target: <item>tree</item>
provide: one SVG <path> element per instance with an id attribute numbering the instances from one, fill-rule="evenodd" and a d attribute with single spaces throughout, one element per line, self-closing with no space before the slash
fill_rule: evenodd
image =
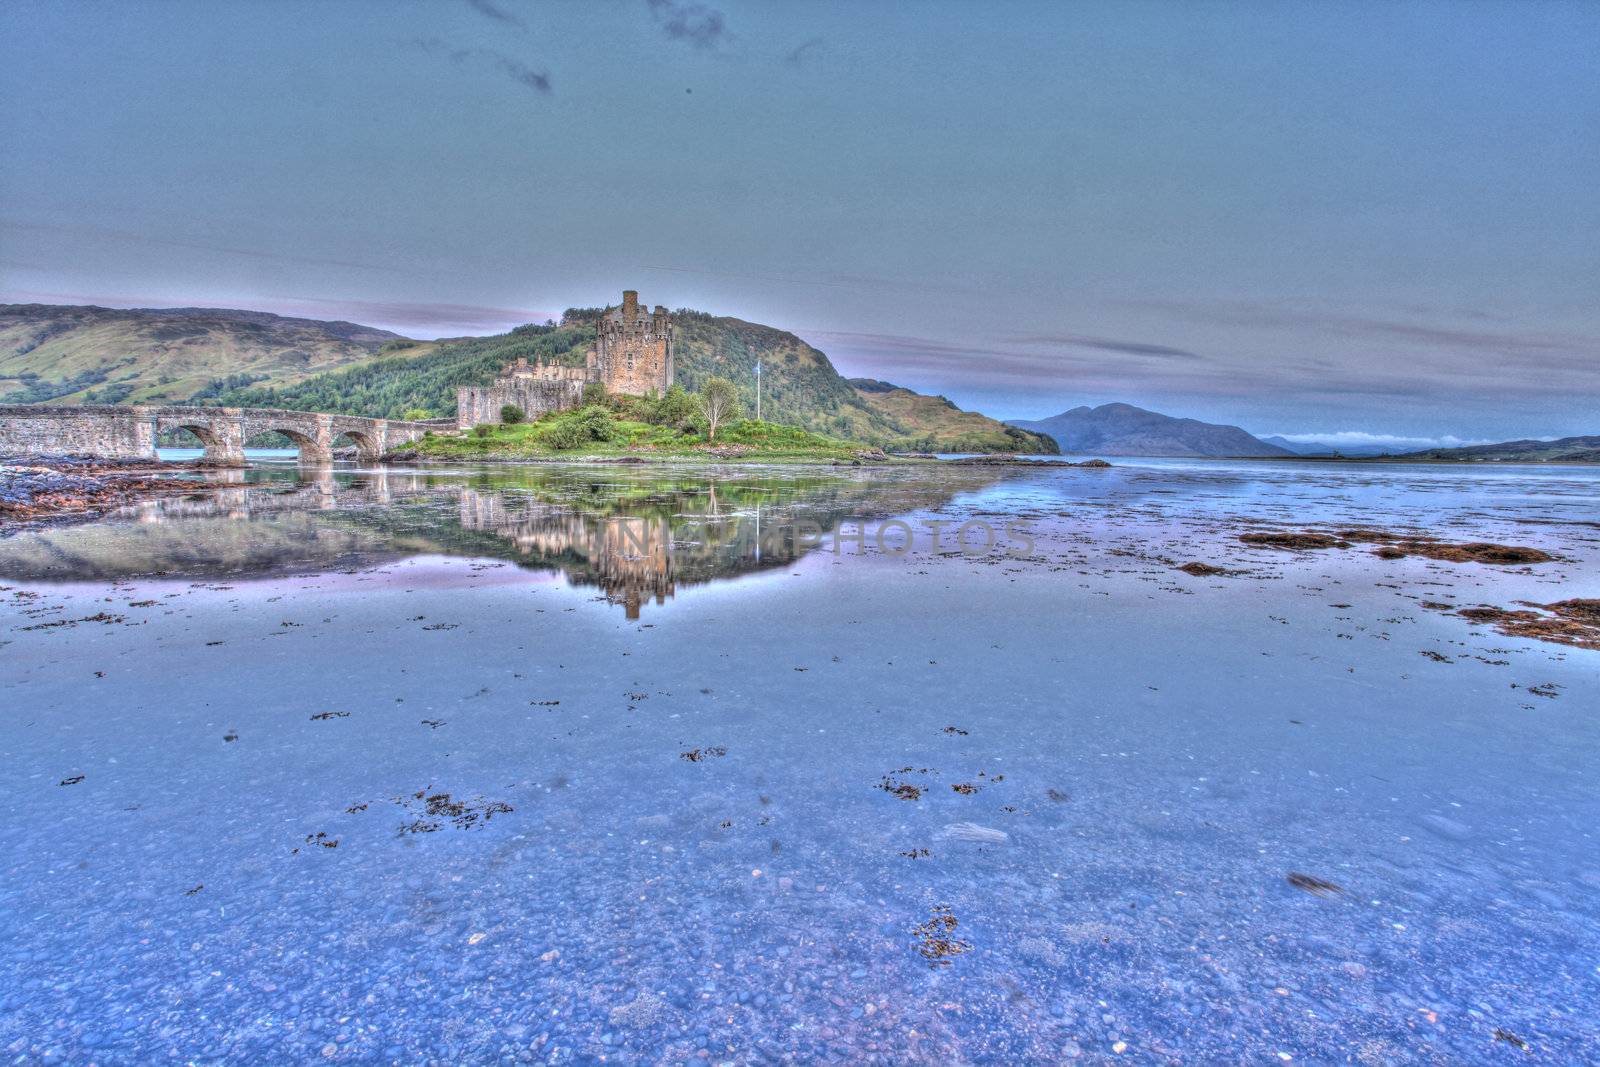
<path id="1" fill-rule="evenodd" d="M 433 414 L 429 409 L 418 407 L 413 407 L 405 410 L 402 416 L 403 419 L 409 421 L 424 421 L 433 418 Z"/>
<path id="2" fill-rule="evenodd" d="M 708 425 L 708 440 L 714 440 L 719 425 L 738 416 L 739 402 L 736 388 L 732 382 L 723 377 L 711 377 L 704 383 L 700 395 L 700 406 Z"/>
<path id="3" fill-rule="evenodd" d="M 582 393 L 582 402 L 584 406 L 605 405 L 609 402 L 608 391 L 604 382 L 598 381 L 585 384 Z"/>
<path id="4" fill-rule="evenodd" d="M 524 411 L 518 406 L 511 404 L 505 404 L 500 411 L 500 419 L 503 424 L 512 425 L 523 422 L 526 417 Z"/>

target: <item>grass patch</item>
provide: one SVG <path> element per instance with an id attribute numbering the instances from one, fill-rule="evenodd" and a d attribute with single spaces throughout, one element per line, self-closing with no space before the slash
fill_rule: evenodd
<path id="1" fill-rule="evenodd" d="M 479 426 L 468 432 L 430 435 L 415 446 L 420 455 L 438 458 L 530 458 L 607 456 L 707 456 L 720 459 L 773 459 L 850 460 L 866 446 L 809 432 L 798 427 L 749 419 L 736 420 L 722 427 L 713 442 L 701 431 L 639 421 L 596 404 L 574 411 L 548 413 L 535 421 Z"/>

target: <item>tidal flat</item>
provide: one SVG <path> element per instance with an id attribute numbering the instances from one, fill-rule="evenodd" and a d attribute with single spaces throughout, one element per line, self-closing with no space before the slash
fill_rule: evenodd
<path id="1" fill-rule="evenodd" d="M 307 471 L 263 461 L 215 491 L 148 500 L 73 526 L 15 528 L 0 537 L 0 736 L 13 812 L 0 826 L 0 1052 L 16 1063 L 785 1063 L 1420 1063 L 1600 1062 L 1600 620 L 1600 469 L 1124 460 L 1111 467 L 453 467 Z"/>

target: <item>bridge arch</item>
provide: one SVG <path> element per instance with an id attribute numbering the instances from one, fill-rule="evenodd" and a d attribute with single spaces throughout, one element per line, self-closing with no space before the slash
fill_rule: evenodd
<path id="1" fill-rule="evenodd" d="M 180 431 L 185 431 L 195 438 L 206 452 L 208 458 L 213 458 L 213 453 L 224 446 L 220 437 L 208 426 L 196 423 L 178 425 L 161 427 L 162 433 L 169 433 L 175 430 Z"/>
<path id="2" fill-rule="evenodd" d="M 383 450 L 378 437 L 373 433 L 363 430 L 351 428 L 342 428 L 336 425 L 333 428 L 332 448 L 337 449 L 343 440 L 348 439 L 356 448 L 360 459 L 364 462 L 376 462 L 382 457 Z"/>
<path id="3" fill-rule="evenodd" d="M 257 432 L 276 432 L 289 439 L 299 453 L 298 460 L 301 464 L 311 464 L 320 465 L 332 462 L 332 450 L 319 434 L 306 432 L 305 428 L 298 428 L 288 425 L 264 424 Z"/>
<path id="4" fill-rule="evenodd" d="M 175 430 L 187 431 L 199 441 L 204 451 L 204 461 L 221 465 L 244 465 L 243 444 L 236 421 L 211 417 L 202 412 L 180 411 L 156 415 L 152 437 Z"/>

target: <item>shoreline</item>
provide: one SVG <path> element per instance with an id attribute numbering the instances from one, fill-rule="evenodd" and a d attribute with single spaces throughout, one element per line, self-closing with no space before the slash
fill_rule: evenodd
<path id="1" fill-rule="evenodd" d="M 208 492 L 220 487 L 219 483 L 187 476 L 210 470 L 205 464 L 169 463 L 140 459 L 114 459 L 74 456 L 0 456 L 0 533 L 64 523 L 80 519 L 92 520 L 116 508 L 159 496 Z"/>

